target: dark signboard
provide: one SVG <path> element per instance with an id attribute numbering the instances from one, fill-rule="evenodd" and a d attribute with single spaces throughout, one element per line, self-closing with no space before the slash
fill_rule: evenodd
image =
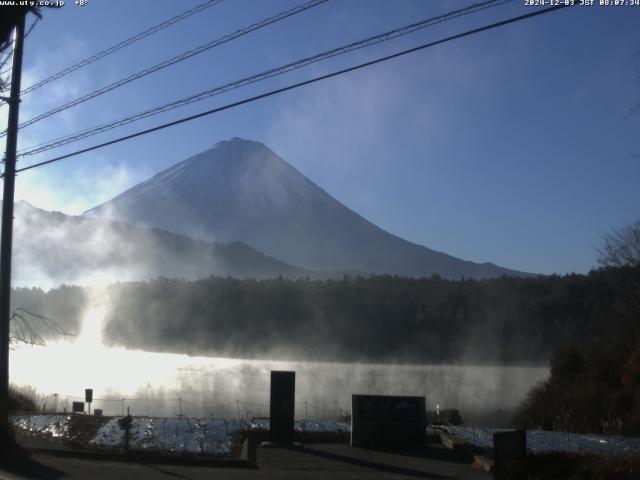
<path id="1" fill-rule="evenodd" d="M 91 389 L 85 389 L 85 402 L 88 403 L 92 403 L 93 397 L 93 390 Z"/>
<path id="2" fill-rule="evenodd" d="M 370 420 L 403 421 L 415 422 L 420 420 L 424 414 L 421 410 L 421 397 L 398 397 L 386 396 L 356 395 L 357 407 L 360 419 Z"/>
<path id="3" fill-rule="evenodd" d="M 424 445 L 426 421 L 425 402 L 424 397 L 408 396 L 352 395 L 352 422 L 351 445 L 365 447 L 380 447 L 410 445 Z"/>
<path id="4" fill-rule="evenodd" d="M 78 402 L 74 401 L 72 404 L 72 411 L 75 413 L 83 413 L 84 411 L 84 406 L 85 406 L 84 402 Z"/>
<path id="5" fill-rule="evenodd" d="M 270 407 L 270 441 L 277 444 L 287 444 L 293 442 L 294 424 L 295 392 L 295 372 L 283 371 L 271 371 L 271 378 Z"/>

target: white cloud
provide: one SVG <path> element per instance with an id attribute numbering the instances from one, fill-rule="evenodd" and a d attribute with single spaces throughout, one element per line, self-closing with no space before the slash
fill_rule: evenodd
<path id="1" fill-rule="evenodd" d="M 46 49 L 35 48 L 33 52 L 27 44 L 23 66 L 21 84 L 23 90 L 33 84 L 55 73 L 86 55 L 91 47 L 82 40 L 67 33 L 62 39 L 53 45 L 47 44 Z M 64 79 L 58 80 L 22 96 L 20 106 L 19 118 L 21 123 L 79 96 L 90 89 L 95 85 L 87 69 L 80 69 Z M 18 141 L 18 149 L 45 141 L 81 127 L 83 123 L 71 109 L 60 113 L 20 130 Z M 3 104 L 0 108 L 0 130 L 6 129 L 8 108 Z M 0 139 L 0 148 L 4 153 L 6 136 Z M 30 61 L 30 53 L 35 57 L 35 61 Z"/>
<path id="2" fill-rule="evenodd" d="M 113 197 L 143 178 L 146 172 L 133 173 L 121 163 L 115 164 L 105 156 L 95 153 L 89 160 L 75 162 L 72 169 L 61 164 L 32 170 L 18 174 L 16 181 L 16 200 L 23 200 L 43 209 L 61 211 L 68 214 L 78 214 Z M 104 77 L 97 78 L 93 70 L 83 68 L 65 77 L 24 96 L 20 106 L 20 118 L 22 122 L 91 91 L 106 81 Z M 52 45 L 40 49 L 36 44 L 32 50 L 26 52 L 22 81 L 23 89 L 92 53 L 92 46 L 68 33 Z M 107 108 L 98 108 L 92 105 L 89 112 L 80 107 L 69 109 L 20 130 L 19 135 L 19 150 L 87 127 L 87 120 L 92 126 L 105 116 L 114 115 L 107 101 Z M 46 153 L 19 160 L 19 167 L 49 158 Z M 0 108 L 0 129 L 6 129 L 7 106 L 3 104 Z M 0 140 L 0 149 L 4 154 L 6 137 Z M 118 75 L 114 68 L 109 68 L 110 75 Z"/>
<path id="3" fill-rule="evenodd" d="M 98 157 L 93 159 L 92 166 L 76 166 L 72 169 L 66 170 L 57 170 L 53 173 L 45 167 L 41 169 L 36 169 L 19 174 L 16 181 L 16 200 L 24 200 L 35 206 L 48 210 L 56 210 L 68 214 L 77 215 L 117 195 L 143 178 L 140 174 L 132 172 L 123 165 L 112 165 L 104 163 Z"/>

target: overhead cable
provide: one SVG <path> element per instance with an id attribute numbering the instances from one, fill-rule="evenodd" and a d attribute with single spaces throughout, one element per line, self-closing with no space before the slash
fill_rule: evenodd
<path id="1" fill-rule="evenodd" d="M 187 59 L 257 30 L 327 2 L 329 0 L 312 0 L 310 1 L 246 27 L 190 50 L 159 63 L 77 98 L 36 116 L 20 124 L 18 128 L 23 128 L 63 111 L 109 92 L 132 82 Z M 4 136 L 5 130 L 0 136 Z"/>
<path id="2" fill-rule="evenodd" d="M 151 128 L 82 149 L 44 161 L 36 163 L 17 169 L 15 173 L 25 171 L 56 162 L 91 151 L 132 139 L 170 127 L 217 113 L 288 91 L 364 68 L 441 44 L 475 34 L 562 9 L 566 8 L 571 5 L 561 5 L 550 7 L 490 24 L 408 49 L 388 55 L 350 67 L 336 71 L 277 89 L 196 114 L 192 115 Z"/>
<path id="3" fill-rule="evenodd" d="M 222 2 L 224 0 L 207 0 L 207 1 L 185 11 L 146 30 L 128 38 L 106 49 L 60 71 L 22 90 L 20 95 L 24 95 L 90 64 L 105 57 L 134 43 L 158 32 L 172 25 Z"/>
<path id="4" fill-rule="evenodd" d="M 97 126 L 63 137 L 51 140 L 18 152 L 20 157 L 39 153 L 87 138 L 94 135 L 149 117 L 218 95 L 245 86 L 296 70 L 327 59 L 394 39 L 431 26 L 482 10 L 504 4 L 514 0 L 489 0 L 433 17 L 379 34 L 336 48 L 274 68 L 231 82 L 158 106 Z"/>

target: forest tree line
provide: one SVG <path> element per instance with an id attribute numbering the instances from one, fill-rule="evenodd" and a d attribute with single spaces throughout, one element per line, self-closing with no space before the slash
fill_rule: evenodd
<path id="1" fill-rule="evenodd" d="M 602 304 L 594 313 L 599 322 L 599 329 L 595 332 L 588 331 L 583 342 L 566 343 L 555 349 L 550 359 L 550 375 L 548 379 L 531 390 L 514 419 L 515 426 L 522 428 L 541 428 L 549 430 L 632 435 L 636 436 L 640 433 L 640 220 L 604 236 L 599 262 L 610 279 L 601 296 L 611 298 L 614 302 Z"/>
<path id="2" fill-rule="evenodd" d="M 548 364 L 551 353 L 559 347 L 569 345 L 579 347 L 606 337 L 619 326 L 624 293 L 622 286 L 631 274 L 638 281 L 638 269 L 612 267 L 595 270 L 586 275 L 544 276 L 528 278 L 504 277 L 495 279 L 450 281 L 435 276 L 421 279 L 388 276 L 346 277 L 340 280 L 275 279 L 265 280 L 244 280 L 214 277 L 193 281 L 162 278 L 143 282 L 113 284 L 107 288 L 111 304 L 104 330 L 106 343 L 141 349 L 207 355 L 353 361 L 530 364 Z M 76 332 L 89 295 L 82 288 L 64 286 L 47 292 L 37 289 L 16 289 L 13 295 L 13 304 L 56 319 L 67 331 Z"/>

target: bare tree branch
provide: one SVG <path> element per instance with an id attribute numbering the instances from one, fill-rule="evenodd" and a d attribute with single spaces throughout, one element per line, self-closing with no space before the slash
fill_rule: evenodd
<path id="1" fill-rule="evenodd" d="M 45 328 L 53 332 L 54 336 L 62 335 L 66 336 L 73 335 L 66 331 L 54 320 L 46 316 L 28 311 L 22 307 L 17 307 L 10 318 L 10 344 L 23 343 L 33 345 L 45 346 L 46 342 L 43 338 L 33 327 L 30 321 L 26 316 L 39 320 L 43 324 Z"/>
<path id="2" fill-rule="evenodd" d="M 598 250 L 599 255 L 598 262 L 603 267 L 611 266 L 618 267 L 640 267 L 640 220 L 618 229 L 614 229 L 611 233 L 603 235 L 602 245 Z"/>

